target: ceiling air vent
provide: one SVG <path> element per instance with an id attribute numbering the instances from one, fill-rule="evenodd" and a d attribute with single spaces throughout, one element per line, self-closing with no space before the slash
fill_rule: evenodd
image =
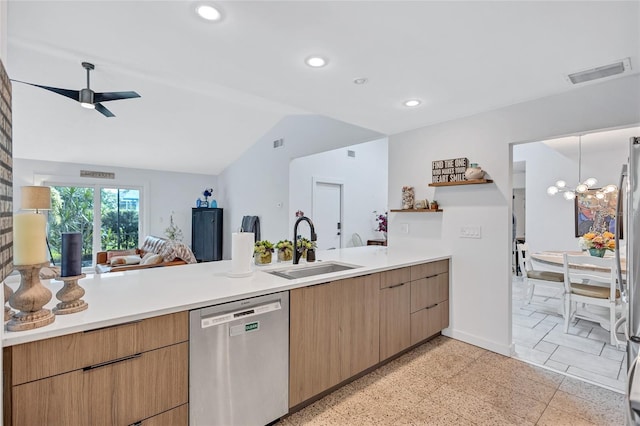
<path id="1" fill-rule="evenodd" d="M 81 170 L 80 173 L 80 177 L 96 178 L 103 179 L 115 179 L 115 173 L 111 172 L 92 171 L 88 170 Z"/>
<path id="2" fill-rule="evenodd" d="M 608 77 L 627 72 L 631 69 L 630 58 L 626 58 L 615 63 L 591 69 L 574 73 L 567 76 L 567 79 L 573 84 L 578 84 L 602 78 Z"/>
<path id="3" fill-rule="evenodd" d="M 273 146 L 274 150 L 276 148 L 282 147 L 284 144 L 284 142 L 283 138 L 279 138 L 281 139 L 274 140 L 273 142 Z"/>
<path id="4" fill-rule="evenodd" d="M 348 150 L 347 153 L 348 153 L 348 157 L 352 157 L 355 158 L 356 154 L 354 150 Z"/>

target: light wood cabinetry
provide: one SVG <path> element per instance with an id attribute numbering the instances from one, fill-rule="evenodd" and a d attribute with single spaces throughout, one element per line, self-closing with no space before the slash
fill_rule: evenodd
<path id="1" fill-rule="evenodd" d="M 411 295 L 410 290 L 410 268 L 406 267 L 387 271 L 381 272 L 380 319 L 380 359 L 384 360 L 402 351 L 410 346 L 410 299 Z"/>
<path id="2" fill-rule="evenodd" d="M 379 359 L 379 330 L 380 274 L 374 274 L 291 290 L 290 295 L 290 373 L 289 406 L 293 407 L 378 363 Z"/>
<path id="3" fill-rule="evenodd" d="M 448 260 L 441 260 L 411 267 L 411 307 L 410 311 L 411 337 L 411 346 L 437 333 L 449 325 L 449 285 Z"/>
<path id="4" fill-rule="evenodd" d="M 188 313 L 184 312 L 131 323 L 9 347 L 4 349 L 5 399 L 5 425 L 33 425 L 37 424 L 60 425 L 90 424 L 127 425 L 139 422 L 155 424 L 163 418 L 152 420 L 157 414 L 171 419 L 172 424 L 187 424 L 189 414 L 183 408 L 170 414 L 173 409 L 188 404 Z"/>
<path id="5" fill-rule="evenodd" d="M 410 346 L 410 292 L 411 288 L 409 282 L 405 282 L 380 290 L 381 294 L 380 299 L 380 359 L 384 360 L 402 351 Z"/>

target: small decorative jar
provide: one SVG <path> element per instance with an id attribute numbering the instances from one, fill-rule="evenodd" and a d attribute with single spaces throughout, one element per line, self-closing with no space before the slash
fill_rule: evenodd
<path id="1" fill-rule="evenodd" d="M 293 256 L 293 251 L 290 249 L 285 249 L 283 250 L 279 249 L 278 251 L 277 258 L 279 262 L 282 262 L 291 261 Z"/>
<path id="2" fill-rule="evenodd" d="M 484 177 L 485 173 L 480 166 L 479 167 L 477 163 L 471 163 L 469 167 L 467 168 L 465 172 L 465 176 L 467 180 L 472 180 L 481 179 Z"/>
<path id="3" fill-rule="evenodd" d="M 315 253 L 315 249 L 307 249 L 306 254 L 306 258 L 307 262 L 315 262 L 316 258 Z"/>
<path id="4" fill-rule="evenodd" d="M 254 257 L 256 265 L 261 265 L 270 264 L 272 260 L 272 253 L 270 252 L 266 252 L 264 253 L 255 253 Z"/>
<path id="5" fill-rule="evenodd" d="M 402 189 L 402 209 L 404 210 L 409 209 L 413 209 L 414 207 L 415 197 L 414 188 L 409 186 L 404 186 Z"/>

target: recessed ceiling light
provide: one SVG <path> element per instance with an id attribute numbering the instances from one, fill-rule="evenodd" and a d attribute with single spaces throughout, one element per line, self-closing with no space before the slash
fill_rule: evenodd
<path id="1" fill-rule="evenodd" d="M 211 5 L 207 4 L 201 4 L 196 7 L 196 11 L 200 17 L 206 20 L 211 21 L 217 21 L 221 19 L 221 14 L 218 9 Z"/>
<path id="2" fill-rule="evenodd" d="M 355 84 L 360 85 L 364 84 L 368 82 L 368 79 L 366 78 L 357 78 L 353 80 L 354 85 Z"/>
<path id="3" fill-rule="evenodd" d="M 322 57 L 316 56 L 312 56 L 308 58 L 305 61 L 308 66 L 317 68 L 325 66 L 327 63 L 329 61 Z"/>
<path id="4" fill-rule="evenodd" d="M 421 101 L 417 99 L 408 99 L 410 100 L 406 100 L 403 104 L 407 107 L 413 107 L 417 106 L 421 104 Z"/>

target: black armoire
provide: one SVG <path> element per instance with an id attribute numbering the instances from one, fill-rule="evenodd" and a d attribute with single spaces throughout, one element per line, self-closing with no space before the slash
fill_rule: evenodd
<path id="1" fill-rule="evenodd" d="M 223 238 L 222 239 L 223 225 L 223 209 L 219 208 L 192 208 L 192 250 L 198 262 L 222 260 Z"/>

